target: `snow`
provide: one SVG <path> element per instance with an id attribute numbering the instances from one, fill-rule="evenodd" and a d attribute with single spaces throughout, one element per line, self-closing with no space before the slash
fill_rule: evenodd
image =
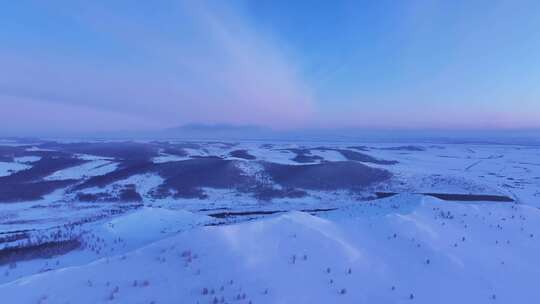
<path id="1" fill-rule="evenodd" d="M 39 273 L 44 269 L 62 269 L 68 267 L 85 265 L 105 257 L 121 255 L 186 230 L 213 222 L 215 220 L 205 215 L 192 213 L 182 210 L 173 210 L 162 208 L 152 208 L 144 207 L 120 215 L 112 219 L 101 220 L 90 225 L 67 230 L 78 236 L 84 246 L 61 256 L 54 257 L 50 259 L 36 259 L 18 262 L 15 269 L 7 266 L 1 271 L 4 275 L 0 277 L 0 284 Z M 35 238 L 42 238 L 58 229 L 49 221 L 40 227 L 36 225 Z M 80 210 L 77 214 L 70 214 L 75 222 L 81 214 L 86 213 L 86 216 L 93 216 L 95 210 L 91 212 Z M 56 211 L 69 213 L 73 211 L 64 209 Z M 115 212 L 122 212 L 116 208 Z M 107 213 L 111 210 L 102 210 Z M 78 204 L 79 208 L 83 204 Z M 47 224 L 51 226 L 47 228 Z"/>
<path id="2" fill-rule="evenodd" d="M 258 181 L 264 184 L 269 184 L 272 182 L 270 178 L 264 173 L 264 169 L 262 165 L 259 163 L 251 161 L 239 160 L 235 162 L 235 166 L 244 172 L 244 175 L 248 176 L 252 176 Z"/>
<path id="3" fill-rule="evenodd" d="M 148 195 L 149 192 L 160 185 L 164 182 L 163 178 L 157 174 L 152 174 L 144 174 L 134 175 L 126 179 L 117 182 L 117 184 L 122 185 L 127 185 L 132 184 L 136 185 L 137 191 L 140 194 L 144 196 Z"/>
<path id="4" fill-rule="evenodd" d="M 157 235 L 164 234 L 169 235 L 176 232 L 194 227 L 203 223 L 208 223 L 213 220 L 209 216 L 194 214 L 190 212 L 182 210 L 172 210 L 161 208 L 153 208 L 145 207 L 126 215 L 114 219 L 106 223 L 102 226 L 104 233 L 112 237 L 121 238 L 125 240 L 135 241 L 138 243 L 144 243 L 155 239 Z"/>
<path id="5" fill-rule="evenodd" d="M 493 303 L 493 295 L 500 303 L 535 303 L 540 299 L 536 293 L 535 280 L 540 274 L 540 268 L 533 266 L 540 251 L 540 243 L 528 234 L 540 228 L 540 213 L 536 208 L 497 204 L 488 205 L 448 203 L 420 196 L 408 195 L 383 200 L 378 204 L 351 205 L 321 218 L 301 212 L 292 212 L 262 220 L 226 226 L 201 227 L 186 231 L 125 254 L 82 265 L 29 276 L 0 286 L 2 297 L 22 303 L 34 303 L 45 296 L 50 303 L 76 302 L 81 303 L 178 303 L 211 303 L 214 297 L 233 303 L 239 295 L 243 303 L 407 303 L 412 293 L 415 303 Z M 114 221 L 114 231 L 122 235 L 133 235 L 145 231 L 136 224 L 148 220 L 151 227 L 170 217 L 169 213 L 157 214 L 146 210 L 139 214 L 132 214 Z M 453 220 L 438 217 L 438 207 L 454 216 Z M 526 218 L 526 231 L 520 232 L 524 220 L 509 220 L 512 215 Z M 483 213 L 484 208 L 492 214 Z M 503 216 L 509 221 L 501 222 Z"/>
<path id="6" fill-rule="evenodd" d="M 0 162 L 0 177 L 3 176 L 8 176 L 16 172 L 30 168 L 31 166 L 22 163 L 16 162 Z"/>
<path id="7" fill-rule="evenodd" d="M 115 189 L 125 186 L 130 185 L 134 185 L 140 195 L 144 198 L 148 199 L 149 192 L 163 183 L 164 179 L 156 174 L 148 173 L 146 174 L 140 174 L 134 175 L 122 180 L 120 180 L 104 187 L 93 187 L 85 189 L 80 191 L 81 193 L 92 194 L 107 192 L 110 193 L 115 193 Z"/>
<path id="8" fill-rule="evenodd" d="M 47 149 L 34 146 L 31 147 L 26 149 L 26 151 L 31 152 L 41 152 L 54 151 L 56 150 L 51 149 Z"/>
<path id="9" fill-rule="evenodd" d="M 323 161 L 344 161 L 348 160 L 338 151 L 332 150 L 311 150 L 311 155 L 323 157 Z"/>
<path id="10" fill-rule="evenodd" d="M 191 157 L 206 156 L 210 155 L 209 154 L 207 149 L 199 149 L 187 148 L 182 149 Z"/>
<path id="11" fill-rule="evenodd" d="M 187 157 L 184 157 L 175 155 L 167 154 L 162 154 L 160 155 L 161 156 L 155 157 L 151 160 L 155 163 L 164 163 L 168 162 L 181 161 L 186 160 L 191 158 Z"/>
<path id="12" fill-rule="evenodd" d="M 0 160 L 0 177 L 4 176 L 8 176 L 19 171 L 31 168 L 31 164 L 40 160 L 42 158 L 38 156 L 25 156 L 23 157 L 17 157 L 13 158 L 13 162 L 1 162 Z"/>
<path id="13" fill-rule="evenodd" d="M 261 202 L 246 194 L 230 189 L 204 189 L 207 199 L 154 199 L 148 194 L 164 181 L 158 174 L 138 174 L 103 187 L 84 191 L 109 192 L 120 186 L 134 184 L 144 203 L 85 203 L 71 201 L 65 189 L 58 190 L 39 201 L 2 205 L 0 212 L 0 234 L 26 229 L 36 238 L 66 227 L 73 222 L 92 220 L 74 229 L 84 246 L 59 256 L 17 262 L 16 267 L 0 264 L 0 293 L 5 303 L 215 303 L 256 303 L 540 303 L 540 296 L 536 291 L 540 268 L 537 260 L 540 253 L 540 149 L 519 146 L 420 144 L 426 151 L 379 150 L 404 144 L 371 144 L 371 150 L 363 152 L 379 159 L 398 160 L 393 166 L 369 164 L 392 171 L 394 177 L 389 183 L 363 193 L 311 191 L 308 197 Z M 259 161 L 301 165 L 293 161 L 295 154 L 281 149 L 299 147 L 289 143 L 276 143 L 272 148 L 262 148 L 260 143 L 241 143 L 231 148 L 210 145 L 201 149 L 187 150 L 190 155 L 227 155 L 229 149 L 245 149 L 258 160 L 238 160 L 234 162 L 243 172 L 271 185 Z M 56 172 L 46 179 L 85 178 L 111 172 L 117 165 L 114 160 L 93 156 L 79 155 L 89 163 Z M 470 193 L 510 195 L 517 203 L 473 202 L 451 202 L 417 194 L 422 192 Z M 280 211 L 272 215 L 239 216 L 230 218 L 213 218 L 206 215 L 222 211 Z M 0 163 L 0 172 L 27 168 L 39 158 L 17 158 L 15 162 Z M 327 161 L 343 161 L 343 156 L 334 150 L 310 150 Z M 402 194 L 379 200 L 365 200 L 369 193 L 376 190 L 396 191 Z M 185 158 L 162 154 L 154 162 L 178 161 Z M 307 147 L 328 146 L 324 143 L 301 143 Z M 337 208 L 331 211 L 298 211 L 318 208 Z M 343 148 L 354 144 L 334 143 L 333 148 Z"/>
<path id="14" fill-rule="evenodd" d="M 114 162 L 106 160 L 98 159 L 97 160 L 93 160 L 83 164 L 54 172 L 54 173 L 46 177 L 45 176 L 45 180 L 57 180 L 78 179 L 82 179 L 90 177 L 95 176 L 103 175 L 112 172 L 118 168 L 118 164 Z"/>
<path id="15" fill-rule="evenodd" d="M 14 158 L 14 161 L 20 163 L 31 163 L 39 161 L 42 158 L 38 156 L 24 156 L 22 157 L 18 157 Z"/>
<path id="16" fill-rule="evenodd" d="M 114 158 L 110 157 L 106 157 L 93 155 L 87 154 L 75 154 L 76 157 L 82 160 L 92 161 L 99 160 L 114 160 Z"/>
<path id="17" fill-rule="evenodd" d="M 28 143 L 16 141 L 17 140 L 4 139 L 0 139 L 0 145 L 3 146 L 17 147 L 22 146 L 28 145 Z"/>
<path id="18" fill-rule="evenodd" d="M 302 165 L 292 160 L 297 155 L 294 153 L 286 150 L 268 149 L 254 148 L 249 150 L 248 150 L 251 155 L 255 156 L 258 160 L 272 162 L 281 164 L 296 165 Z"/>

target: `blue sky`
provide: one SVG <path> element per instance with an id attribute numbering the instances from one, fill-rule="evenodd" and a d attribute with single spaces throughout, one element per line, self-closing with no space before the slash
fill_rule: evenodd
<path id="1" fill-rule="evenodd" d="M 505 129 L 540 128 L 540 1 L 190 1 L 19 1 L 4 2 L 0 11 L 0 128 L 17 133 L 31 133 L 39 131 L 90 131 L 164 128 L 189 123 L 255 124 L 279 128 L 339 127 L 421 129 Z"/>

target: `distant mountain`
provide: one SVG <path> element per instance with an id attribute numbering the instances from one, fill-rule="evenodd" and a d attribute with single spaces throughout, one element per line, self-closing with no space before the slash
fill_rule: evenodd
<path id="1" fill-rule="evenodd" d="M 247 125 L 213 124 L 187 124 L 176 127 L 154 130 L 118 131 L 90 133 L 79 136 L 73 136 L 73 138 L 90 139 L 103 139 L 142 140 L 165 140 L 169 139 L 188 140 L 244 140 L 265 139 L 276 138 L 274 135 L 276 132 L 269 128 Z"/>
<path id="2" fill-rule="evenodd" d="M 540 130 L 536 129 L 522 130 L 444 130 L 372 129 L 350 128 L 311 128 L 288 130 L 276 130 L 271 128 L 253 125 L 213 124 L 187 124 L 181 126 L 157 130 L 126 131 L 104 132 L 69 136 L 76 139 L 110 139 L 133 140 L 166 140 L 170 139 L 183 140 L 199 140 L 224 141 L 257 140 L 292 141 L 296 142 L 309 141 L 373 142 L 420 142 L 470 144 L 510 144 L 536 146 L 540 146 Z M 64 138 L 68 136 L 49 136 L 53 138 Z"/>
<path id="3" fill-rule="evenodd" d="M 410 130 L 404 129 L 382 130 L 351 128 L 312 128 L 289 130 L 277 130 L 260 126 L 248 125 L 211 124 L 189 124 L 173 128 L 169 128 L 158 132 L 153 137 L 162 138 L 225 140 L 266 140 L 303 141 L 335 141 L 384 142 L 410 142 L 463 143 L 494 144 L 492 143 L 527 145 L 540 145 L 540 130 Z"/>
<path id="4" fill-rule="evenodd" d="M 177 127 L 165 129 L 159 132 L 161 136 L 174 138 L 195 139 L 214 139 L 212 140 L 226 139 L 230 140 L 233 139 L 237 140 L 244 139 L 264 139 L 272 137 L 276 132 L 269 128 L 262 127 L 258 126 L 246 125 L 213 124 L 188 124 Z"/>

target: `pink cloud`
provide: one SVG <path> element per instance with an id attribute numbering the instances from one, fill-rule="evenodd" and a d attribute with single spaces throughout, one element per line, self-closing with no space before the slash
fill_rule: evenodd
<path id="1" fill-rule="evenodd" d="M 312 120 L 314 104 L 311 92 L 294 63 L 278 45 L 264 34 L 253 29 L 241 15 L 232 10 L 190 2 L 171 9 L 169 18 L 179 22 L 168 26 L 179 28 L 163 31 L 162 27 L 139 23 L 137 18 L 128 17 L 96 7 L 89 7 L 74 15 L 81 24 L 115 41 L 127 49 L 131 48 L 144 59 L 140 62 L 123 61 L 96 65 L 100 58 L 66 58 L 48 53 L 33 56 L 36 52 L 32 51 L 27 54 L 15 54 L 0 50 L 0 63 L 8 73 L 0 74 L 0 93 L 30 99 L 34 107 L 64 108 L 63 112 L 76 111 L 80 123 L 92 124 L 101 114 L 105 116 L 100 124 L 101 128 L 117 129 L 124 127 L 120 122 L 124 119 L 129 126 L 135 121 L 156 123 L 164 128 L 194 122 L 248 124 L 258 124 L 281 128 L 300 126 Z M 0 96 L 0 103 L 5 107 L 11 106 L 13 101 Z M 80 109 L 88 109 L 87 120 L 83 114 Z M 8 126 L 5 120 L 1 125 Z M 114 116 L 119 119 L 108 119 Z"/>

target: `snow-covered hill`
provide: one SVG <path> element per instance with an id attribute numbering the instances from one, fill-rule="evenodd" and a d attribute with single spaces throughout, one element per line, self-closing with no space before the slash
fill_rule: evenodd
<path id="1" fill-rule="evenodd" d="M 370 203 L 349 205 L 320 217 L 301 212 L 291 212 L 260 220 L 231 225 L 202 227 L 189 230 L 124 254 L 104 258 L 88 264 L 28 276 L 0 286 L 3 298 L 18 303 L 275 303 L 491 303 L 537 303 L 540 299 L 536 289 L 536 280 L 540 275 L 537 259 L 540 253 L 540 211 L 532 207 L 500 204 L 449 203 L 423 196 L 404 194 Z M 134 232 L 144 234 L 144 223 L 148 220 L 151 232 L 156 219 L 150 210 L 148 215 L 133 214 L 109 224 L 115 227 L 115 233 L 130 235 Z M 166 213 L 158 218 L 167 219 Z"/>

